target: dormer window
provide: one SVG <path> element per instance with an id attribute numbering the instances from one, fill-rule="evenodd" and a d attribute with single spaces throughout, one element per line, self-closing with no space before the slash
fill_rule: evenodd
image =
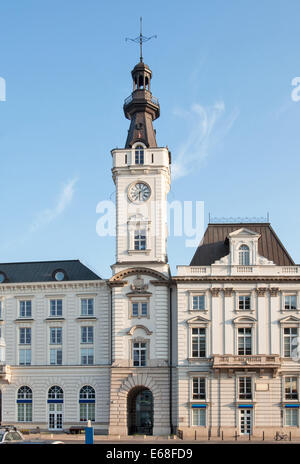
<path id="1" fill-rule="evenodd" d="M 135 147 L 135 164 L 143 165 L 144 163 L 144 147 L 140 145 L 139 145 Z"/>
<path id="2" fill-rule="evenodd" d="M 245 266 L 249 266 L 250 264 L 250 251 L 248 246 L 246 245 L 241 245 L 239 249 L 239 265 Z"/>

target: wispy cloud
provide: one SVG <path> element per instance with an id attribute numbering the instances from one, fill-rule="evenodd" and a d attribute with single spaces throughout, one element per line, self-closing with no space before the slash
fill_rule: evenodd
<path id="1" fill-rule="evenodd" d="M 71 202 L 74 195 L 75 189 L 75 185 L 79 179 L 77 177 L 68 181 L 63 187 L 53 208 L 47 208 L 38 213 L 35 219 L 31 225 L 29 231 L 30 233 L 34 232 L 40 228 L 52 222 L 59 216 L 64 212 L 67 207 Z"/>
<path id="2" fill-rule="evenodd" d="M 186 137 L 185 142 L 179 147 L 178 154 L 172 167 L 172 176 L 173 180 L 186 176 L 191 172 L 199 169 L 203 161 L 221 141 L 231 128 L 238 115 L 238 110 L 235 110 L 226 117 L 225 106 L 224 101 L 220 101 L 209 107 L 205 107 L 197 103 L 193 104 L 188 111 L 176 109 L 174 114 L 185 119 L 189 126 L 189 132 Z"/>

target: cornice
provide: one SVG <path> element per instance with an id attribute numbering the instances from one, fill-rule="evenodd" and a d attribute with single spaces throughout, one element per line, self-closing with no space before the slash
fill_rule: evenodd
<path id="1" fill-rule="evenodd" d="M 61 291 L 63 289 L 85 289 L 90 288 L 101 287 L 107 285 L 107 281 L 103 279 L 104 280 L 90 281 L 79 281 L 75 282 L 71 281 L 57 282 L 41 282 L 33 283 L 35 282 L 21 283 L 7 283 L 0 285 L 0 294 L 7 293 L 15 291 L 42 290 L 46 290 L 53 289 Z"/>
<path id="2" fill-rule="evenodd" d="M 198 276 L 193 277 L 187 276 L 177 276 L 171 278 L 175 283 L 188 282 L 217 282 L 221 283 L 226 282 L 261 282 L 265 283 L 272 282 L 280 283 L 281 282 L 295 282 L 300 283 L 300 277 L 290 276 L 254 276 L 209 276 L 204 276 L 206 277 Z"/>

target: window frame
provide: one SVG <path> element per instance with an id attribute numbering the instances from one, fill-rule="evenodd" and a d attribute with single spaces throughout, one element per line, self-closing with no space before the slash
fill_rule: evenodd
<path id="1" fill-rule="evenodd" d="M 32 318 L 32 300 L 30 299 L 20 299 L 19 302 L 19 318 L 22 319 L 27 319 Z M 24 307 L 22 310 L 22 306 L 24 306 Z"/>
<path id="2" fill-rule="evenodd" d="M 207 377 L 199 374 L 200 375 L 192 375 L 191 380 L 191 401 L 194 402 L 198 402 L 196 401 L 202 402 L 206 402 L 207 400 Z M 195 393 L 195 382 L 196 380 L 198 384 L 197 387 L 199 393 Z M 196 395 L 200 396 L 199 398 L 195 397 Z M 201 383 L 203 384 L 201 387 Z M 202 388 L 202 392 L 201 394 L 201 390 Z"/>
<path id="3" fill-rule="evenodd" d="M 134 147 L 134 157 L 135 165 L 144 165 L 145 161 L 145 147 L 142 145 L 139 144 Z"/>
<path id="4" fill-rule="evenodd" d="M 193 325 L 192 327 L 191 325 L 191 332 L 190 353 L 190 358 L 193 359 L 203 359 L 207 358 L 208 355 L 207 350 L 207 327 Z M 198 348 L 198 354 L 201 354 L 202 349 L 201 348 L 201 339 L 204 339 L 204 347 L 205 345 L 204 351 L 204 355 L 202 356 L 193 356 L 193 352 L 195 351 L 193 348 L 193 339 L 197 337 L 198 339 L 198 344 L 197 342 Z M 198 334 L 193 334 L 193 330 L 198 330 Z M 199 331 L 204 331 L 204 334 L 199 333 Z"/>
<path id="5" fill-rule="evenodd" d="M 81 296 L 80 299 L 80 316 L 83 317 L 94 317 L 95 315 L 95 297 L 91 297 L 87 296 L 88 297 Z M 83 302 L 86 301 L 86 312 L 83 312 Z M 89 307 L 89 301 L 92 301 L 92 313 L 90 312 Z"/>
<path id="6" fill-rule="evenodd" d="M 49 317 L 57 318 L 58 316 L 59 318 L 63 317 L 63 299 L 61 298 L 49 298 Z M 60 310 L 58 310 L 58 302 L 61 302 L 61 306 Z M 52 311 L 52 303 L 55 303 L 53 314 Z"/>
<path id="7" fill-rule="evenodd" d="M 283 293 L 283 305 L 282 309 L 284 312 L 287 311 L 297 311 L 298 309 L 298 296 L 297 292 L 285 292 L 287 293 Z M 290 298 L 295 298 L 295 307 L 290 307 L 292 306 L 291 301 L 287 306 L 286 299 L 292 299 Z"/>
<path id="8" fill-rule="evenodd" d="M 299 427 L 299 408 L 295 408 L 297 407 L 293 408 L 284 408 L 284 425 L 287 427 Z M 292 419 L 293 414 L 294 416 L 295 419 L 296 417 L 296 424 L 288 424 L 287 421 L 288 423 L 287 416 L 290 415 L 291 415 L 290 419 Z M 290 421 L 291 423 L 291 420 Z"/>
<path id="9" fill-rule="evenodd" d="M 32 416 L 33 407 L 32 409 L 33 397 L 32 390 L 29 386 L 24 385 L 20 387 L 19 388 L 17 392 L 17 397 L 16 401 L 17 405 L 17 421 L 20 422 L 32 422 L 33 419 Z"/>
<path id="10" fill-rule="evenodd" d="M 283 383 L 284 401 L 293 401 L 298 402 L 299 400 L 299 377 L 295 375 L 285 375 L 283 379 Z M 296 384 L 296 392 L 297 393 L 293 392 L 293 382 L 297 383 Z M 287 387 L 288 379 L 292 379 L 294 380 L 290 380 L 290 385 L 289 389 Z M 288 392 L 287 393 L 287 388 L 290 391 Z"/>
<path id="11" fill-rule="evenodd" d="M 132 339 L 131 342 L 131 361 L 132 367 L 147 367 L 148 363 L 149 347 L 149 341 L 146 339 Z M 135 359 L 135 352 L 139 353 L 138 354 L 138 364 L 135 364 L 136 360 Z M 134 347 L 135 344 L 141 345 L 138 347 Z M 142 359 L 142 353 L 144 353 L 144 359 Z M 143 347 L 141 346 L 143 343 Z"/>
<path id="12" fill-rule="evenodd" d="M 149 298 L 141 299 L 143 298 L 138 299 L 132 298 L 129 302 L 130 308 L 129 312 L 130 318 L 138 318 L 136 319 L 145 318 L 149 318 L 150 316 L 149 306 L 150 302 L 149 303 Z M 134 313 L 134 305 L 138 305 L 137 312 L 137 314 Z M 146 305 L 146 314 L 143 314 L 143 305 Z"/>
<path id="13" fill-rule="evenodd" d="M 237 355 L 240 356 L 251 356 L 254 354 L 253 345 L 254 345 L 253 340 L 253 327 L 251 326 L 244 327 L 238 326 L 237 329 L 237 343 L 236 347 Z M 240 339 L 243 339 L 243 353 L 240 353 Z M 249 351 L 249 346 L 247 346 L 247 339 L 250 339 L 250 353 L 247 353 L 247 348 Z M 244 330 L 250 330 L 250 336 L 246 334 Z M 244 331 L 244 335 L 239 335 L 239 334 L 240 329 Z"/>
<path id="14" fill-rule="evenodd" d="M 253 390 L 254 392 L 253 385 L 253 377 L 248 375 L 239 375 L 237 378 L 237 395 L 238 401 L 253 401 Z M 244 385 L 241 385 L 242 381 L 244 382 Z"/>
<path id="15" fill-rule="evenodd" d="M 194 427 L 206 427 L 207 425 L 207 408 L 195 408 L 191 407 L 191 426 Z M 197 414 L 199 421 L 198 420 L 196 425 L 194 422 L 194 416 L 196 416 Z M 204 418 L 204 424 L 198 423 L 201 422 L 201 416 L 203 416 L 202 419 Z"/>
<path id="16" fill-rule="evenodd" d="M 298 345 L 293 344 L 292 341 L 295 338 L 299 337 L 299 328 L 298 326 L 290 325 L 284 325 L 282 329 L 282 357 L 288 359 L 292 358 L 293 351 L 292 347 Z M 286 339 L 288 339 L 289 337 L 289 355 L 286 354 Z M 286 329 L 287 330 L 296 330 L 296 334 L 292 334 L 291 331 L 289 334 L 285 334 Z"/>
<path id="17" fill-rule="evenodd" d="M 249 266 L 251 265 L 250 252 L 250 247 L 246 244 L 244 243 L 240 245 L 238 249 L 238 265 L 241 266 Z"/>
<path id="18" fill-rule="evenodd" d="M 80 364 L 81 366 L 94 365 L 95 363 L 95 352 L 94 347 L 86 347 L 86 346 L 80 348 Z"/>

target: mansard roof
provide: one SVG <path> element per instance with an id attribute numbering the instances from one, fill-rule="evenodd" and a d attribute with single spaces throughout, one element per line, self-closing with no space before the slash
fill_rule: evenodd
<path id="1" fill-rule="evenodd" d="M 205 234 L 190 263 L 191 266 L 204 266 L 213 264 L 216 261 L 229 254 L 229 242 L 228 238 L 229 234 L 239 229 L 245 228 L 260 235 L 258 242 L 258 251 L 259 255 L 264 257 L 280 266 L 295 266 L 294 262 L 286 250 L 269 223 L 229 223 L 225 224 L 208 224 Z"/>
<path id="2" fill-rule="evenodd" d="M 64 272 L 65 276 L 64 281 L 79 281 L 102 280 L 99 276 L 92 271 L 78 260 L 59 260 L 57 261 L 22 262 L 10 263 L 0 263 L 0 274 L 5 276 L 5 281 L 0 285 L 5 285 L 5 283 L 19 283 L 42 282 L 50 282 L 57 281 L 54 274 L 59 271 Z"/>

